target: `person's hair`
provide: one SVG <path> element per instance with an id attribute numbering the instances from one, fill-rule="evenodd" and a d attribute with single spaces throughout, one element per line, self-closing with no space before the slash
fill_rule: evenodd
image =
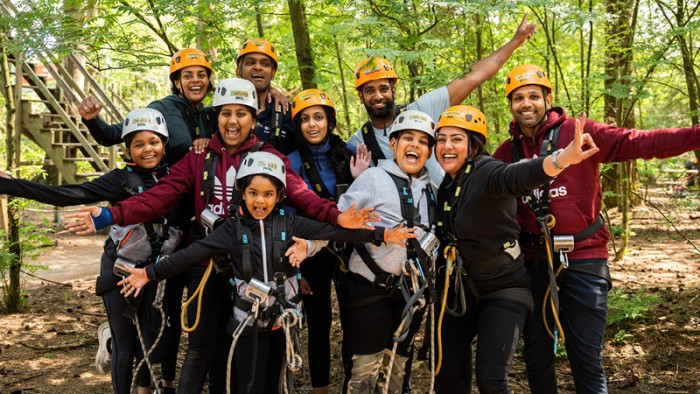
<path id="1" fill-rule="evenodd" d="M 486 153 L 485 144 L 485 139 L 482 134 L 471 131 L 467 131 L 468 136 L 469 140 L 470 151 L 468 153 L 468 158 L 471 159 L 477 158 L 477 157 Z"/>
<path id="2" fill-rule="evenodd" d="M 170 75 L 171 85 L 171 93 L 178 95 L 182 92 L 176 87 L 175 81 L 180 79 L 181 71 L 183 70 L 177 70 Z M 212 93 L 215 89 L 212 82 L 211 77 L 212 71 L 206 68 L 205 69 L 209 81 L 207 89 L 207 93 Z"/>
<path id="3" fill-rule="evenodd" d="M 327 136 L 334 132 L 337 123 L 336 117 L 333 110 L 329 107 L 325 105 L 321 105 L 323 109 L 327 119 Z M 295 131 L 297 135 L 303 138 L 301 130 L 301 123 L 300 119 L 303 111 L 301 111 L 293 118 L 293 122 L 295 126 Z"/>

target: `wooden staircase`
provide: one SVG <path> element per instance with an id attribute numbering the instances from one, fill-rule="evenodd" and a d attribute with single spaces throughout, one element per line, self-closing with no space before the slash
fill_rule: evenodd
<path id="1" fill-rule="evenodd" d="M 110 171 L 117 163 L 118 152 L 117 147 L 106 148 L 101 146 L 92 138 L 77 114 L 77 106 L 87 95 L 61 63 L 53 60 L 54 56 L 47 52 L 32 53 L 34 63 L 18 61 L 14 58 L 9 58 L 14 67 L 14 81 L 21 84 L 23 92 L 21 101 L 17 103 L 18 113 L 21 117 L 21 132 L 44 151 L 61 176 L 61 183 L 80 183 Z M 108 123 L 122 122 L 124 108 L 120 111 L 111 98 L 72 53 L 64 61 L 80 73 L 87 83 L 90 94 L 96 96 L 103 106 L 100 116 Z M 0 12 L 12 16 L 16 11 L 12 2 L 0 2 Z M 47 83 L 48 76 L 37 74 L 37 64 L 43 64 L 55 82 L 55 87 Z M 78 165 L 83 161 L 90 165 Z M 124 102 L 119 97 L 118 102 Z"/>

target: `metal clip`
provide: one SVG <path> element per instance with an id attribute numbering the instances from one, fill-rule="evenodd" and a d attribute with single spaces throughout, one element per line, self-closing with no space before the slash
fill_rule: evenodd
<path id="1" fill-rule="evenodd" d="M 568 253 L 574 250 L 574 244 L 575 244 L 573 235 L 554 235 L 553 238 L 553 247 L 555 252 L 559 252 L 560 262 L 565 269 L 568 268 L 569 264 L 568 257 L 567 253 Z"/>

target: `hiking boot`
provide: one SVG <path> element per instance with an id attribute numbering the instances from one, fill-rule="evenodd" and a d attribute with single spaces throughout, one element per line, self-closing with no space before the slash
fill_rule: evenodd
<path id="1" fill-rule="evenodd" d="M 111 332 L 108 322 L 103 322 L 98 328 L 97 333 L 99 346 L 95 358 L 95 365 L 99 373 L 104 374 L 110 373 L 111 351 Z"/>

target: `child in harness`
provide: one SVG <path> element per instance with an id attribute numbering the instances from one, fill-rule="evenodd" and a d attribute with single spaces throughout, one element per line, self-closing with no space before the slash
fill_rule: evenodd
<path id="1" fill-rule="evenodd" d="M 278 207 L 283 198 L 286 184 L 285 165 L 277 155 L 261 151 L 251 153 L 243 159 L 236 177 L 235 187 L 242 192 L 242 200 L 239 208 L 210 235 L 173 255 L 164 257 L 142 269 L 127 269 L 132 275 L 122 281 L 125 295 L 136 294 L 150 281 L 166 279 L 205 259 L 227 254 L 230 259 L 237 296 L 233 314 L 234 338 L 230 355 L 236 345 L 235 357 L 238 387 L 229 389 L 239 393 L 276 393 L 285 391 L 287 379 L 280 379 L 286 374 L 285 357 L 290 368 L 299 367 L 299 360 L 294 354 L 289 325 L 299 322 L 300 294 L 296 268 L 307 255 L 307 239 L 358 242 L 392 242 L 403 245 L 405 238 L 413 238 L 413 230 L 402 226 L 392 229 L 381 228 L 360 230 L 349 230 L 286 213 Z M 283 326 L 284 330 L 275 329 Z"/>
<path id="2" fill-rule="evenodd" d="M 435 142 L 433 120 L 422 111 L 406 110 L 397 116 L 391 127 L 390 142 L 394 160 L 380 160 L 377 167 L 369 168 L 360 175 L 340 198 L 338 207 L 347 207 L 354 203 L 359 207 L 375 206 L 381 217 L 380 225 L 390 227 L 406 224 L 410 228 L 415 226 L 417 239 L 412 239 L 405 248 L 394 245 L 377 245 L 357 243 L 349 261 L 349 271 L 343 280 L 340 291 L 345 301 L 344 310 L 348 328 L 347 333 L 352 359 L 351 375 L 348 384 L 348 393 L 401 392 L 407 362 L 412 351 L 413 337 L 420 327 L 428 295 L 433 292 L 432 256 L 436 246 L 435 238 L 431 232 L 436 200 L 431 188 L 429 174 L 425 166 Z"/>
<path id="3" fill-rule="evenodd" d="M 167 348 L 168 354 L 151 354 L 151 359 L 161 361 L 165 357 L 177 357 L 177 346 L 169 346 L 171 339 L 175 344 L 180 332 L 177 320 L 171 319 L 169 328 L 164 324 L 168 319 L 151 307 L 156 291 L 154 286 L 148 289 L 148 297 L 131 298 L 127 299 L 120 294 L 117 282 L 121 279 L 115 271 L 115 261 L 124 259 L 132 263 L 143 264 L 162 253 L 172 253 L 181 240 L 178 228 L 162 219 L 126 227 L 113 227 L 105 244 L 105 251 L 102 255 L 100 273 L 97 279 L 96 291 L 104 300 L 111 334 L 111 372 L 113 393 L 130 394 L 136 382 L 138 387 L 138 393 L 150 393 L 152 377 L 144 364 L 138 369 L 136 381 L 132 381 L 133 358 L 142 358 L 145 353 L 155 349 L 154 342 L 160 336 L 157 353 L 163 353 Z M 6 174 L 0 173 L 0 193 L 31 199 L 48 204 L 63 206 L 94 203 L 104 201 L 114 204 L 150 188 L 169 171 L 164 155 L 169 133 L 163 116 L 159 111 L 149 108 L 134 109 L 126 115 L 121 136 L 125 143 L 129 160 L 124 168 L 119 168 L 89 182 L 73 185 L 51 186 L 19 179 L 12 179 Z M 179 300 L 176 294 L 171 294 L 166 290 L 165 297 L 160 299 L 168 313 L 177 316 L 179 308 Z M 166 387 L 160 392 L 173 392 L 172 383 L 176 372 L 163 369 Z M 98 359 L 96 365 L 99 371 L 104 373 L 105 364 Z M 138 327 L 133 323 L 140 320 Z"/>

